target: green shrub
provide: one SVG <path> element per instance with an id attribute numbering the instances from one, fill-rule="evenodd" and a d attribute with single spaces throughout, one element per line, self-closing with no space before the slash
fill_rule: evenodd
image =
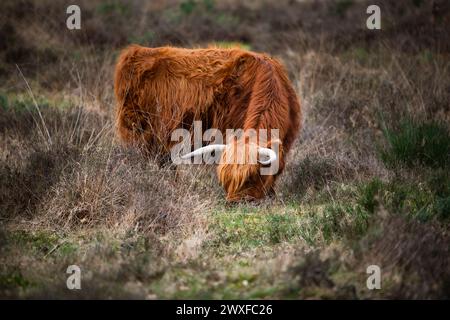
<path id="1" fill-rule="evenodd" d="M 450 196 L 448 197 L 442 198 L 438 198 L 433 207 L 437 216 L 442 220 L 446 220 L 450 218 Z"/>
<path id="2" fill-rule="evenodd" d="M 445 167 L 449 165 L 450 157 L 450 135 L 447 127 L 442 124 L 434 122 L 424 123 L 418 123 L 408 120 L 401 123 L 400 127 L 396 130 L 387 128 L 383 131 L 388 147 L 381 151 L 381 158 L 386 165 L 393 167 L 400 165 L 405 165 L 408 167 L 412 167 L 416 165 L 423 165 L 431 167 Z"/>
<path id="3" fill-rule="evenodd" d="M 435 217 L 444 220 L 450 216 L 450 176 L 445 172 L 439 174 L 434 174 L 429 178 L 427 182 L 420 182 L 415 180 L 407 181 L 396 179 L 388 183 L 383 183 L 378 178 L 371 181 L 360 186 L 357 197 L 357 203 L 361 208 L 370 213 L 374 213 L 380 204 L 390 212 L 397 214 L 402 214 L 416 218 L 421 221 L 427 221 Z"/>
<path id="4" fill-rule="evenodd" d="M 197 5 L 196 1 L 192 0 L 187 0 L 180 3 L 180 9 L 184 15 L 185 14 L 188 15 L 192 13 L 196 7 Z"/>

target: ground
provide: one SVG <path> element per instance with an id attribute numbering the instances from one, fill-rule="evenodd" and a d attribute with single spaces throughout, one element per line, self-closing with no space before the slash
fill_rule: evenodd
<path id="1" fill-rule="evenodd" d="M 386 299 L 450 298 L 450 131 L 450 72 L 448 23 L 450 11 L 445 1 L 379 1 L 382 17 L 382 30 L 366 30 L 366 1 L 260 1 L 206 0 L 117 2 L 79 1 L 82 12 L 82 30 L 72 31 L 65 29 L 65 3 L 49 1 L 3 1 L 0 13 L 0 238 L 0 298 L 193 298 Z M 163 167 L 134 148 L 121 146 L 115 135 L 112 75 L 117 54 L 130 42 L 154 47 L 167 44 L 189 47 L 214 45 L 231 46 L 266 52 L 284 62 L 301 102 L 304 115 L 303 129 L 288 157 L 287 168 L 277 183 L 275 195 L 262 201 L 234 204 L 226 203 L 212 166 Z M 68 265 L 81 267 L 81 290 L 67 290 Z M 366 284 L 370 264 L 381 267 L 381 290 L 369 290 Z"/>

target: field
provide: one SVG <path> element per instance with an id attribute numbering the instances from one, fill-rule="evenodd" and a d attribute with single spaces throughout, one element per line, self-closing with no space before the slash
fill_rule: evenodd
<path id="1" fill-rule="evenodd" d="M 370 2 L 352 0 L 322 1 L 207 0 L 135 1 L 77 1 L 82 11 L 81 30 L 66 29 L 66 1 L 5 1 L 0 7 L 0 298 L 39 298 L 214 299 L 450 299 L 450 45 L 450 5 L 445 1 L 380 1 L 382 30 L 366 29 L 366 9 Z M 300 98 L 304 117 L 303 129 L 289 156 L 287 168 L 278 180 L 275 196 L 258 202 L 229 204 L 217 180 L 214 166 L 161 167 L 137 149 L 122 146 L 115 135 L 114 121 L 113 70 L 119 50 L 132 42 L 154 47 L 168 44 L 187 47 L 237 46 L 274 55 L 284 63 Z M 66 285 L 68 265 L 78 265 L 81 270 L 81 290 L 69 290 Z M 381 268 L 381 290 L 369 290 L 366 284 L 370 264 Z"/>

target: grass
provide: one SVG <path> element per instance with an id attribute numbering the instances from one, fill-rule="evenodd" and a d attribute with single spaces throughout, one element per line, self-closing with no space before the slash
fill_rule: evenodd
<path id="1" fill-rule="evenodd" d="M 0 277 L 0 288 L 8 288 L 15 289 L 19 288 L 24 289 L 28 288 L 33 285 L 32 284 L 31 282 L 23 277 L 20 272 L 12 272 L 8 274 L 2 274 Z"/>
<path id="2" fill-rule="evenodd" d="M 322 2 L 306 1 L 297 2 L 179 1 L 167 4 L 162 2 L 82 1 L 83 19 L 81 32 L 69 33 L 54 27 L 60 23 L 60 10 L 52 2 L 40 1 L 20 17 L 16 2 L 7 0 L 1 13 L 0 35 L 9 46 L 0 46 L 0 191 L 0 298 L 118 298 L 337 299 L 412 299 L 449 298 L 449 240 L 448 232 L 450 209 L 449 140 L 449 63 L 445 38 L 445 12 L 430 25 L 431 6 L 425 2 L 410 10 L 410 1 L 382 1 L 384 32 L 381 39 L 375 33 L 367 34 L 360 17 L 367 7 L 365 2 L 345 1 Z M 295 142 L 273 197 L 254 203 L 226 204 L 212 166 L 180 167 L 159 167 L 157 158 L 118 144 L 114 134 L 113 67 L 119 50 L 131 41 L 156 46 L 169 44 L 196 47 L 212 44 L 221 47 L 238 46 L 275 55 L 283 61 L 301 99 L 305 120 L 300 138 Z M 65 287 L 67 266 L 74 264 L 81 266 L 83 290 L 73 292 Z M 366 267 L 375 263 L 382 269 L 382 290 L 371 291 L 366 288 Z M 33 27 L 23 30 L 23 18 Z M 36 105 L 24 80 L 29 83 Z"/>
<path id="3" fill-rule="evenodd" d="M 249 44 L 238 42 L 221 41 L 217 41 L 212 44 L 212 45 L 219 48 L 223 48 L 227 49 L 232 48 L 238 48 L 246 50 L 251 50 L 251 46 Z"/>
<path id="4" fill-rule="evenodd" d="M 368 213 L 359 206 L 343 205 L 331 205 L 324 208 L 323 215 L 317 223 L 320 227 L 322 231 L 324 239 L 328 242 L 334 238 L 341 238 L 345 237 L 351 239 L 357 238 L 366 232 L 368 223 Z"/>
<path id="5" fill-rule="evenodd" d="M 299 234 L 300 228 L 297 224 L 300 218 L 296 211 L 283 213 L 269 212 L 265 213 L 257 209 L 240 209 L 225 211 L 220 211 L 213 214 L 212 228 L 214 233 L 220 236 L 212 242 L 211 246 L 220 246 L 227 251 L 238 252 L 251 248 L 268 246 L 278 244 L 282 242 L 289 242 L 299 238 Z"/>

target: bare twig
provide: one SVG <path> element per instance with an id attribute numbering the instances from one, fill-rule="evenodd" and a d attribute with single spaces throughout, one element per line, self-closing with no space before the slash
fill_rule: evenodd
<path id="1" fill-rule="evenodd" d="M 46 142 L 50 145 L 52 145 L 52 141 L 51 137 L 44 120 L 38 104 L 36 99 L 28 82 L 24 76 L 19 66 L 16 63 L 16 68 L 17 68 L 27 87 L 28 92 L 33 101 L 35 108 L 36 109 L 40 119 L 43 128 L 48 139 Z M 44 139 L 44 135 L 41 133 L 43 136 Z"/>

